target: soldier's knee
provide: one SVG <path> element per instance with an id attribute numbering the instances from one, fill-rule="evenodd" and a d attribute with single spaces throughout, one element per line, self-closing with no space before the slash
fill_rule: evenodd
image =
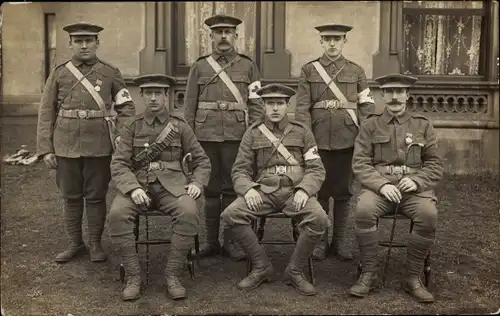
<path id="1" fill-rule="evenodd" d="M 190 196 L 188 195 L 184 195 L 178 198 L 178 207 L 179 209 L 186 221 L 197 221 L 198 217 L 198 209 L 196 201 Z"/>
<path id="2" fill-rule="evenodd" d="M 173 222 L 172 230 L 176 233 L 182 235 L 193 236 L 197 234 L 198 227 L 199 221 L 198 210 L 196 202 L 191 196 L 187 195 L 183 195 L 178 198 L 177 212 L 178 214 Z"/>
<path id="3" fill-rule="evenodd" d="M 361 196 L 356 203 L 356 207 L 355 216 L 356 226 L 360 228 L 369 228 L 376 224 L 376 215 L 375 217 L 376 209 L 376 201 L 372 199 Z"/>
<path id="4" fill-rule="evenodd" d="M 416 218 L 414 219 L 416 232 L 420 235 L 424 236 L 425 235 L 433 235 L 437 228 L 438 216 L 438 212 L 435 203 L 430 199 L 426 199 L 419 203 L 416 210 Z"/>
<path id="5" fill-rule="evenodd" d="M 329 218 L 327 213 L 326 213 L 318 202 L 315 202 L 310 205 L 311 209 L 310 214 L 305 220 L 310 223 L 308 224 L 309 228 L 316 232 L 321 233 L 321 234 L 326 230 L 328 229 L 329 223 Z"/>
<path id="6" fill-rule="evenodd" d="M 244 199 L 238 198 L 227 206 L 221 214 L 220 216 L 223 223 L 224 227 L 232 226 L 235 224 L 247 224 L 250 222 L 247 218 L 245 210 L 246 206 Z"/>

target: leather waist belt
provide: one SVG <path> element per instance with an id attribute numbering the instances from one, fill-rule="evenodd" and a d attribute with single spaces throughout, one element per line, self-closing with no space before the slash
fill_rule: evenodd
<path id="1" fill-rule="evenodd" d="M 388 166 L 375 166 L 376 170 L 383 174 L 390 175 L 396 175 L 396 176 L 400 175 L 413 174 L 417 173 L 419 169 L 406 166 L 398 166 L 390 165 Z"/>
<path id="2" fill-rule="evenodd" d="M 352 109 L 356 110 L 357 108 L 357 103 L 350 102 L 346 104 L 342 104 L 342 102 L 338 100 L 323 100 L 325 101 L 320 101 L 314 104 L 312 108 L 329 109 Z"/>
<path id="3" fill-rule="evenodd" d="M 104 111 L 98 110 L 78 110 L 80 109 L 73 110 L 68 110 L 60 109 L 57 115 L 66 118 L 85 119 L 102 118 L 106 117 Z"/>
<path id="4" fill-rule="evenodd" d="M 265 168 L 263 173 L 272 174 L 282 175 L 288 173 L 302 173 L 304 172 L 304 168 L 300 166 L 294 165 L 295 166 L 283 165 L 276 165 L 276 166 Z"/>
<path id="5" fill-rule="evenodd" d="M 220 110 L 233 111 L 238 110 L 243 111 L 247 109 L 247 105 L 235 102 L 219 101 L 215 101 L 217 102 L 200 102 L 198 103 L 198 107 L 199 109 L 212 110 Z"/>
<path id="6" fill-rule="evenodd" d="M 155 162 L 148 163 L 150 164 L 145 168 L 147 171 L 152 171 L 168 169 L 170 168 L 178 170 L 182 170 L 181 167 L 181 163 L 178 161 L 155 161 Z"/>

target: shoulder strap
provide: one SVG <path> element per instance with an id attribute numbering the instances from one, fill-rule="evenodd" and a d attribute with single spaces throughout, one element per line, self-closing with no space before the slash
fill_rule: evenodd
<path id="1" fill-rule="evenodd" d="M 240 92 L 233 82 L 231 80 L 227 74 L 220 66 L 211 55 L 210 56 L 206 58 L 206 59 L 209 64 L 218 75 L 231 92 L 235 98 L 238 103 L 243 104 L 244 104 L 244 101 L 242 96 Z"/>
<path id="2" fill-rule="evenodd" d="M 90 94 L 97 104 L 102 111 L 106 113 L 106 116 L 108 116 L 109 112 L 106 108 L 104 100 L 102 98 L 92 85 L 84 75 L 75 67 L 71 61 L 70 61 L 65 64 L 65 65 L 68 70 L 74 75 Z"/>
<path id="3" fill-rule="evenodd" d="M 287 149 L 273 133 L 269 130 L 265 124 L 261 124 L 257 127 L 263 134 L 266 138 L 268 138 L 276 149 L 286 160 L 291 165 L 299 165 L 299 163 Z"/>
<path id="4" fill-rule="evenodd" d="M 326 71 L 318 61 L 316 61 L 311 64 L 315 67 L 315 68 L 325 83 L 330 89 L 336 98 L 343 104 L 347 104 L 349 103 L 345 96 L 344 95 L 340 90 L 333 80 L 332 81 Z M 353 109 L 346 109 L 348 113 L 351 117 L 355 124 L 359 127 L 359 126 L 356 114 Z M 339 71 L 338 73 L 346 66 L 344 65 Z"/>

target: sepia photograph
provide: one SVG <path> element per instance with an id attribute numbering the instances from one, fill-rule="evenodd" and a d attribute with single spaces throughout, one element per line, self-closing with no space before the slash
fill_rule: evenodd
<path id="1" fill-rule="evenodd" d="M 498 315 L 500 311 L 500 127 L 499 0 L 458 0 L 454 1 L 294 1 L 36 2 L 3 2 L 0 6 L 0 151 L 1 203 L 0 270 L 1 316 L 28 315 L 420 315 Z"/>

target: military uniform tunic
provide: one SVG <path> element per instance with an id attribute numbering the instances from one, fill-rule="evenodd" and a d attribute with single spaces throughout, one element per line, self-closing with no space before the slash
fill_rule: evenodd
<path id="1" fill-rule="evenodd" d="M 265 124 L 276 137 L 281 138 L 288 124 L 292 126 L 288 134 L 283 138 L 282 143 L 298 162 L 299 166 L 292 167 L 288 166 L 284 174 L 274 173 L 273 169 L 279 170 L 281 166 L 288 165 L 285 158 L 275 150 L 271 142 L 258 128 L 259 122 L 251 126 L 246 132 L 242 140 L 238 154 L 232 170 L 232 177 L 235 189 L 239 197 L 221 215 L 226 225 L 249 225 L 251 220 L 257 216 L 262 216 L 279 210 L 292 217 L 298 217 L 300 227 L 306 226 L 316 234 L 322 234 L 328 226 L 328 219 L 315 197 L 324 179 L 325 171 L 317 152 L 316 142 L 310 129 L 301 123 L 294 121 L 289 121 L 286 117 L 278 124 L 274 124 L 265 119 Z M 258 212 L 254 212 L 247 207 L 244 196 L 251 187 L 258 190 L 262 196 L 264 203 Z M 304 190 L 310 197 L 304 208 L 297 212 L 293 209 L 293 201 L 294 193 L 300 189 Z"/>
<path id="2" fill-rule="evenodd" d="M 55 152 L 56 156 L 72 158 L 108 156 L 112 154 L 112 147 L 106 122 L 103 118 L 82 119 L 61 117 L 58 113 L 60 109 L 69 110 L 101 110 L 83 84 L 79 84 L 70 92 L 72 88 L 79 80 L 65 67 L 64 63 L 53 70 L 48 79 L 43 92 L 39 113 L 37 153 L 42 155 Z M 90 64 L 83 63 L 74 59 L 71 62 L 85 75 L 88 71 L 93 71 L 86 77 L 92 85 L 100 87 L 98 92 L 104 101 L 107 109 L 110 110 L 113 104 L 117 115 L 117 131 L 121 128 L 126 118 L 135 115 L 135 108 L 126 86 L 125 82 L 120 72 L 116 67 L 97 59 Z"/>
<path id="3" fill-rule="evenodd" d="M 352 150 L 356 136 L 358 132 L 358 128 L 346 109 L 335 109 L 313 108 L 316 102 L 332 100 L 337 100 L 333 93 L 328 87 L 312 63 L 318 61 L 330 77 L 336 76 L 334 82 L 348 101 L 357 104 L 357 110 L 354 111 L 360 124 L 364 121 L 368 114 L 372 112 L 374 105 L 363 68 L 355 63 L 341 56 L 334 62 L 325 55 L 302 66 L 300 79 L 297 91 L 297 105 L 295 119 L 311 127 L 318 145 L 320 155 L 325 165 L 327 174 L 322 188 L 319 193 L 320 200 L 327 201 L 331 195 L 337 201 L 348 200 L 352 195 L 351 191 L 352 173 L 350 166 L 352 157 Z"/>
<path id="4" fill-rule="evenodd" d="M 190 180 L 202 190 L 207 185 L 210 172 L 210 161 L 189 126 L 183 119 L 165 111 L 156 117 L 147 111 L 127 122 L 123 127 L 121 141 L 113 158 L 111 164 L 112 177 L 119 192 L 113 203 L 110 213 L 110 226 L 111 236 L 118 236 L 133 232 L 133 221 L 128 220 L 139 211 L 139 207 L 131 200 L 130 195 L 136 188 L 142 188 L 150 191 L 156 207 L 165 212 L 170 213 L 173 217 L 173 231 L 182 235 L 197 235 L 198 217 L 196 202 L 186 193 L 187 180 L 181 168 L 181 162 L 185 154 L 192 153 L 193 174 Z M 132 158 L 144 149 L 146 143 L 153 144 L 170 119 L 178 130 L 169 145 L 155 161 L 162 161 L 166 167 L 162 170 L 154 170 L 136 169 L 132 163 Z"/>
<path id="5" fill-rule="evenodd" d="M 215 72 L 206 59 L 209 56 L 202 56 L 193 64 L 188 79 L 185 102 L 185 111 L 184 115 L 188 123 L 194 131 L 197 138 L 210 158 L 212 166 L 211 178 L 205 196 L 218 198 L 221 193 L 231 196 L 235 195 L 231 181 L 231 168 L 238 151 L 239 143 L 247 127 L 245 123 L 245 113 L 242 109 L 231 110 L 227 102 L 236 103 L 236 99 L 220 77 L 213 78 Z M 258 68 L 252 60 L 244 55 L 233 52 L 225 54 L 220 54 L 214 51 L 211 55 L 218 64 L 223 68 L 229 63 L 233 64 L 224 70 L 238 89 L 245 103 L 239 106 L 247 106 L 248 112 L 248 123 L 251 124 L 262 116 L 263 108 L 255 94 L 251 89 L 260 87 L 260 76 Z M 220 109 L 204 109 L 199 105 L 204 102 L 219 103 Z"/>
<path id="6" fill-rule="evenodd" d="M 370 228 L 374 225 L 377 217 L 386 213 L 392 209 L 393 204 L 380 195 L 379 190 L 385 184 L 397 185 L 399 181 L 397 173 L 405 162 L 405 158 L 407 154 L 407 173 L 401 176 L 409 177 L 417 183 L 418 191 L 409 193 L 403 193 L 403 199 L 400 205 L 400 211 L 415 220 L 415 231 L 423 236 L 433 237 L 437 222 L 437 211 L 435 205 L 436 200 L 433 189 L 442 177 L 444 168 L 442 160 L 438 154 L 436 133 L 430 121 L 423 116 L 406 112 L 400 117 L 393 117 L 386 109 L 382 114 L 374 115 L 368 119 L 361 127 L 360 132 L 356 140 L 353 159 L 353 172 L 361 183 L 363 190 L 358 200 L 356 222 L 358 227 Z M 407 152 L 407 148 L 410 143 L 419 143 L 424 147 L 412 146 Z"/>

